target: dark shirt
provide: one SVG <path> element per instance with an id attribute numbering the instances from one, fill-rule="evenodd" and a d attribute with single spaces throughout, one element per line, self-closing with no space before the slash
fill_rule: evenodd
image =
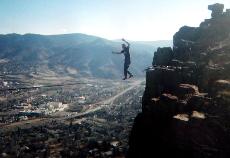
<path id="1" fill-rule="evenodd" d="M 126 47 L 120 52 L 124 54 L 125 58 L 125 62 L 126 64 L 130 64 L 130 59 L 129 46 Z"/>

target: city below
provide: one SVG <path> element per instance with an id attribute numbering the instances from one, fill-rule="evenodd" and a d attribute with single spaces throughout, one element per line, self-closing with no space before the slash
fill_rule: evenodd
<path id="1" fill-rule="evenodd" d="M 41 74 L 35 73 L 26 74 L 26 71 L 24 75 L 6 73 L 1 75 L 0 84 L 1 89 L 0 94 L 0 152 L 2 157 L 10 157 L 15 155 L 18 157 L 45 157 L 49 156 L 54 157 L 106 157 L 115 156 L 124 157 L 127 152 L 128 146 L 128 138 L 135 117 L 141 110 L 141 99 L 145 87 L 143 80 L 132 79 L 125 81 L 106 79 L 84 78 L 74 78 L 67 76 L 58 76 L 50 72 Z"/>

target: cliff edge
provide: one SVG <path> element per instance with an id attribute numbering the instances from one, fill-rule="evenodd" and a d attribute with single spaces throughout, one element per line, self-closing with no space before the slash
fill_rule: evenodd
<path id="1" fill-rule="evenodd" d="M 225 158 L 230 157 L 230 99 L 230 18 L 230 9 L 224 10 L 224 5 L 218 3 L 207 6 L 212 12 L 212 17 L 201 23 L 199 27 L 192 27 L 184 26 L 173 36 L 173 48 L 167 47 L 158 49 L 155 53 L 152 64 L 152 68 L 146 71 L 146 86 L 142 101 L 142 111 L 135 119 L 129 140 L 129 148 L 128 157 L 159 157 L 200 158 Z"/>

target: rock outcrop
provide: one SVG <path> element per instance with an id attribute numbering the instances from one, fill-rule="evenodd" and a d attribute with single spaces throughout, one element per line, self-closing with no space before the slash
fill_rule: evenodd
<path id="1" fill-rule="evenodd" d="M 223 4 L 215 3 L 217 4 L 210 5 L 209 4 L 208 9 L 212 11 L 212 15 L 211 13 L 212 18 L 217 18 L 222 16 L 223 14 L 224 5 Z"/>
<path id="2" fill-rule="evenodd" d="M 230 22 L 229 10 L 223 13 L 224 4 L 215 4 L 207 7 L 212 11 L 212 18 L 204 21 L 198 28 L 183 26 L 174 36 L 174 42 L 173 50 L 170 48 L 159 48 L 155 54 L 153 61 L 153 67 L 146 72 L 146 87 L 142 101 L 142 112 L 136 118 L 130 136 L 128 157 L 154 157 L 205 158 L 225 158 L 230 157 L 230 108 L 229 106 L 230 100 Z"/>
<path id="3" fill-rule="evenodd" d="M 172 47 L 165 47 L 163 48 L 158 48 L 156 52 L 154 54 L 153 63 L 151 64 L 156 65 L 168 65 L 172 59 L 173 57 L 173 52 L 171 48 Z"/>

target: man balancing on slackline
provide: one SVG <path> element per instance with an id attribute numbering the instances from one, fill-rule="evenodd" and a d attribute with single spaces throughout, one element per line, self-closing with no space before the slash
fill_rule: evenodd
<path id="1" fill-rule="evenodd" d="M 123 80 L 126 80 L 127 78 L 127 74 L 129 74 L 129 78 L 133 77 L 132 73 L 128 70 L 129 67 L 131 63 L 130 58 L 130 53 L 129 51 L 130 45 L 131 44 L 124 39 L 121 40 L 123 41 L 127 44 L 122 43 L 124 44 L 122 44 L 122 48 L 121 52 L 111 52 L 114 54 L 124 54 L 125 59 L 124 62 L 124 76 Z"/>

